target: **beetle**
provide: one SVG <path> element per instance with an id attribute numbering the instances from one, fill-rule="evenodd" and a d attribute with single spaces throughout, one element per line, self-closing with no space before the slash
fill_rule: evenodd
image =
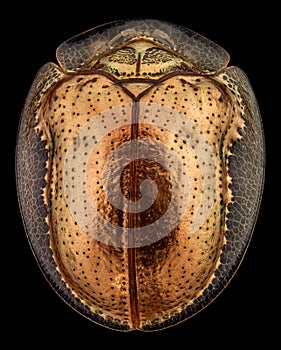
<path id="1" fill-rule="evenodd" d="M 108 328 L 121 331 L 139 330 L 144 331 L 159 330 L 175 325 L 199 312 L 217 297 L 227 285 L 237 270 L 249 245 L 261 202 L 265 169 L 265 147 L 263 129 L 258 104 L 248 78 L 240 68 L 228 65 L 230 58 L 227 52 L 215 43 L 188 29 L 168 22 L 151 19 L 118 21 L 99 26 L 65 41 L 57 49 L 58 64 L 48 63 L 39 70 L 32 85 L 23 108 L 17 139 L 16 156 L 16 174 L 19 203 L 24 225 L 31 248 L 44 275 L 63 300 L 88 319 Z"/>

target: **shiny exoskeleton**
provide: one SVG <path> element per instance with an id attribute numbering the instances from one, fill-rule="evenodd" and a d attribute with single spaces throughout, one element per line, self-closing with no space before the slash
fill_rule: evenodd
<path id="1" fill-rule="evenodd" d="M 88 318 L 104 326 L 118 330 L 156 330 L 166 328 L 192 316 L 211 302 L 225 287 L 239 266 L 250 240 L 258 212 L 263 187 L 264 169 L 264 138 L 258 106 L 252 89 L 245 74 L 238 67 L 228 67 L 229 55 L 214 43 L 189 30 L 169 23 L 153 20 L 133 20 L 116 22 L 95 28 L 66 41 L 57 50 L 58 65 L 49 63 L 42 67 L 35 78 L 24 107 L 19 129 L 16 154 L 18 195 L 24 224 L 32 249 L 45 276 L 61 297 L 76 310 Z"/>

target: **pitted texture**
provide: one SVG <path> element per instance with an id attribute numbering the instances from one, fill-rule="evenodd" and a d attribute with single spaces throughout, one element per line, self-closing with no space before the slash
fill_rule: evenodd
<path id="1" fill-rule="evenodd" d="M 39 71 L 26 102 L 19 131 L 17 150 L 17 179 L 20 204 L 26 230 L 33 250 L 42 270 L 51 284 L 66 301 L 86 317 L 102 325 L 119 330 L 139 329 L 152 330 L 165 328 L 191 316 L 212 301 L 227 284 L 240 264 L 250 239 L 257 214 L 263 185 L 264 167 L 264 148 L 262 128 L 257 104 L 247 78 L 238 68 L 223 68 L 229 58 L 222 49 L 196 34 L 165 23 L 149 20 L 116 23 L 111 27 L 102 27 L 70 40 L 58 49 L 59 61 L 71 72 L 65 72 L 53 64 L 46 65 Z M 193 57 L 184 54 L 190 44 L 194 48 Z M 207 49 L 211 53 L 208 61 L 205 56 Z M 182 48 L 174 47 L 183 41 Z M 211 74 L 213 69 L 222 71 Z"/>

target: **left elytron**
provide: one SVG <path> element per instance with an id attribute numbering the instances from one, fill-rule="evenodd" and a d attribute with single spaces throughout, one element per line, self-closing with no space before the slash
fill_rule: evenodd
<path id="1" fill-rule="evenodd" d="M 40 69 L 31 88 L 24 107 L 18 135 L 16 160 L 18 194 L 24 224 L 31 247 L 46 278 L 63 299 L 81 314 L 102 325 L 117 330 L 156 330 L 166 328 L 190 317 L 210 303 L 224 288 L 237 270 L 251 237 L 258 212 L 263 187 L 264 169 L 264 137 L 257 103 L 245 74 L 238 67 L 227 67 L 229 56 L 224 50 L 214 43 L 189 30 L 169 23 L 153 20 L 133 20 L 116 22 L 95 28 L 63 43 L 57 50 L 59 66 L 49 63 Z"/>

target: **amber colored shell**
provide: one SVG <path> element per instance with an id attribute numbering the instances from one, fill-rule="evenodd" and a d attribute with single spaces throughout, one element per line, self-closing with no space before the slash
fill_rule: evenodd
<path id="1" fill-rule="evenodd" d="M 228 67 L 229 55 L 214 43 L 189 30 L 169 23 L 153 20 L 133 20 L 117 22 L 95 28 L 63 43 L 57 50 L 58 65 L 49 62 L 39 71 L 31 88 L 24 107 L 19 129 L 16 154 L 18 195 L 24 224 L 34 254 L 46 278 L 62 298 L 77 311 L 94 322 L 116 330 L 159 330 L 176 324 L 190 317 L 208 305 L 226 286 L 239 266 L 250 240 L 260 205 L 264 174 L 264 138 L 258 106 L 246 75 L 238 67 Z"/>

